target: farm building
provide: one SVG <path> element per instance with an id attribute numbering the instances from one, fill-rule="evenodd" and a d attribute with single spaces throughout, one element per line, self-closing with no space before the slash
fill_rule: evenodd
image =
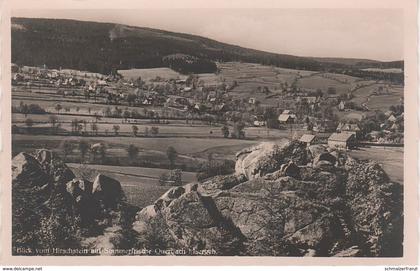
<path id="1" fill-rule="evenodd" d="M 97 80 L 97 85 L 102 86 L 106 86 L 109 84 L 104 80 Z"/>
<path id="2" fill-rule="evenodd" d="M 354 123 L 345 123 L 341 122 L 337 127 L 336 131 L 339 132 L 343 132 L 352 133 L 356 135 L 357 136 L 360 132 L 361 130 L 358 124 Z"/>
<path id="3" fill-rule="evenodd" d="M 285 123 L 293 123 L 294 121 L 294 117 L 293 119 L 292 115 L 287 114 L 283 114 L 283 113 L 279 115 L 278 120 L 279 122 L 284 124 Z"/>
<path id="4" fill-rule="evenodd" d="M 356 138 L 354 134 L 350 133 L 333 133 L 328 139 L 328 146 L 332 148 L 346 149 L 350 149 L 356 146 Z"/>
<path id="5" fill-rule="evenodd" d="M 180 91 L 184 93 L 184 92 L 188 92 L 192 91 L 192 88 L 190 87 L 185 87 Z"/>
<path id="6" fill-rule="evenodd" d="M 401 126 L 396 123 L 394 123 L 390 128 L 391 131 L 398 131 L 402 128 L 399 127 Z"/>
<path id="7" fill-rule="evenodd" d="M 338 110 L 341 111 L 343 111 L 346 107 L 345 102 L 343 101 L 341 101 L 338 106 Z"/>
<path id="8" fill-rule="evenodd" d="M 306 99 L 309 105 L 310 104 L 314 104 L 319 102 L 319 97 L 313 96 L 308 96 L 303 98 Z"/>
<path id="9" fill-rule="evenodd" d="M 249 97 L 248 103 L 251 104 L 255 104 L 256 103 L 256 99 L 252 97 L 250 99 Z"/>
<path id="10" fill-rule="evenodd" d="M 261 120 L 255 120 L 253 123 L 254 126 L 257 127 L 262 127 L 266 125 L 266 122 Z"/>
<path id="11" fill-rule="evenodd" d="M 332 132 L 336 131 L 336 124 L 334 121 L 330 120 L 322 120 L 324 121 L 320 121 L 316 122 L 314 126 L 313 127 L 313 131 L 316 132 L 322 132 L 320 133 L 327 132 Z"/>
<path id="12" fill-rule="evenodd" d="M 279 122 L 284 124 L 287 123 L 294 123 L 296 116 L 297 115 L 293 114 L 291 110 L 283 110 L 283 112 L 279 115 L 278 120 Z"/>
<path id="13" fill-rule="evenodd" d="M 309 134 L 305 134 L 298 140 L 301 142 L 306 143 L 307 146 L 311 145 L 315 142 L 316 136 L 314 135 Z"/>
<path id="14" fill-rule="evenodd" d="M 385 112 L 385 116 L 388 117 L 393 114 L 393 111 L 389 110 Z"/>
<path id="15" fill-rule="evenodd" d="M 388 117 L 388 121 L 393 122 L 394 122 L 398 119 L 392 114 Z"/>

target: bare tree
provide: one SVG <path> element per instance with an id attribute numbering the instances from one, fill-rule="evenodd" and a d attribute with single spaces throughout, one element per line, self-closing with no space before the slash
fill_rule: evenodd
<path id="1" fill-rule="evenodd" d="M 98 135 L 98 125 L 95 123 L 91 123 L 91 128 L 92 132 L 93 132 L 96 134 L 94 135 Z"/>
<path id="2" fill-rule="evenodd" d="M 63 107 L 59 104 L 58 103 L 55 107 L 55 109 L 59 115 L 59 112 L 62 108 Z"/>
<path id="3" fill-rule="evenodd" d="M 137 159 L 139 151 L 139 148 L 136 146 L 132 144 L 131 144 L 127 147 L 127 151 L 128 157 L 130 161 L 130 163 L 131 163 Z"/>
<path id="4" fill-rule="evenodd" d="M 34 122 L 31 118 L 27 118 L 25 121 L 25 125 L 27 126 L 28 130 L 29 131 L 33 125 L 34 123 Z"/>
<path id="5" fill-rule="evenodd" d="M 88 151 L 90 146 L 89 145 L 86 141 L 82 140 L 83 141 L 80 141 L 78 146 L 81 156 L 81 162 L 83 162 Z"/>
<path id="6" fill-rule="evenodd" d="M 116 136 L 118 136 L 120 128 L 120 126 L 118 125 L 113 125 L 113 129 Z"/>
<path id="7" fill-rule="evenodd" d="M 138 126 L 134 125 L 132 127 L 133 134 L 136 138 L 137 137 L 138 131 L 139 130 Z"/>

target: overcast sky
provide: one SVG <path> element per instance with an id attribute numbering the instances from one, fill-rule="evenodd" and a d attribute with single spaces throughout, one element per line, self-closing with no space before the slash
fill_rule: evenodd
<path id="1" fill-rule="evenodd" d="M 26 17 L 61 18 L 105 22 L 111 22 L 137 26 L 149 27 L 178 32 L 189 33 L 203 36 L 228 43 L 266 51 L 303 56 L 330 57 L 363 58 L 382 60 L 402 60 L 404 48 L 403 25 L 403 12 L 395 9 L 231 9 L 201 9 L 109 10 L 33 10 L 14 10 L 11 16 Z"/>

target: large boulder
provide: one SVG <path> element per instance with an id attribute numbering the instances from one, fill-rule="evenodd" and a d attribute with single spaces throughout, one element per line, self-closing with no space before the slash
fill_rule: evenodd
<path id="1" fill-rule="evenodd" d="M 247 181 L 247 179 L 242 175 L 237 176 L 235 175 L 227 175 L 223 176 L 216 176 L 208 180 L 197 187 L 201 193 L 206 194 L 213 194 L 219 192 L 223 190 L 228 190 L 243 182 Z"/>
<path id="2" fill-rule="evenodd" d="M 40 163 L 32 156 L 26 153 L 21 152 L 12 159 L 12 181 L 21 183 L 25 184 L 29 187 L 37 186 L 41 187 L 48 184 L 52 179 L 43 169 Z"/>
<path id="3" fill-rule="evenodd" d="M 67 192 L 71 194 L 75 200 L 80 196 L 90 196 L 91 194 L 92 189 L 93 185 L 90 181 L 78 179 L 74 179 L 66 184 L 66 188 Z"/>
<path id="4" fill-rule="evenodd" d="M 121 186 L 120 182 L 112 178 L 102 174 L 98 174 L 95 178 L 93 182 L 92 191 L 93 198 L 99 201 L 104 208 L 116 208 L 121 201 L 123 200 L 124 196 Z"/>
<path id="5" fill-rule="evenodd" d="M 336 157 L 331 154 L 327 152 L 323 152 L 325 153 L 321 153 L 317 155 L 316 155 L 313 161 L 313 163 L 316 167 L 320 161 L 326 161 L 330 163 L 328 164 L 334 165 L 337 159 L 336 158 Z"/>
<path id="6" fill-rule="evenodd" d="M 160 248 L 175 247 L 188 248 L 189 251 L 195 251 L 206 250 L 214 252 L 214 254 L 227 255 L 238 252 L 241 236 L 235 227 L 220 214 L 212 197 L 203 195 L 197 191 L 197 185 L 190 184 L 183 187 L 172 188 L 152 205 L 146 207 L 137 213 L 136 220 L 133 224 L 133 229 L 139 236 L 139 246 L 150 245 L 160 245 Z M 160 242 L 156 243 L 157 234 Z M 228 250 L 229 246 L 232 250 Z"/>
<path id="7" fill-rule="evenodd" d="M 77 219 L 74 217 L 73 208 L 71 197 L 66 191 L 64 182 L 62 184 L 63 177 L 58 170 L 56 171 L 37 159 L 37 155 L 34 156 L 26 153 L 20 153 L 12 159 L 12 228 L 13 235 L 12 238 L 13 246 L 18 247 L 40 247 L 39 241 L 45 238 L 51 239 L 56 237 L 51 235 L 51 231 L 60 235 L 59 231 L 66 232 L 70 235 L 61 240 L 61 244 L 66 244 L 66 240 L 72 240 L 72 232 Z M 57 228 L 56 221 L 60 221 L 63 225 Z M 46 155 L 44 159 L 50 159 Z M 53 218 L 52 214 L 56 215 Z"/>
<path id="8" fill-rule="evenodd" d="M 55 155 L 52 151 L 45 149 L 40 149 L 35 151 L 35 157 L 39 162 L 46 173 L 52 176 L 54 180 L 64 185 L 69 181 L 75 178 L 74 174 L 60 158 Z"/>
<path id="9" fill-rule="evenodd" d="M 85 180 L 78 179 L 74 179 L 66 184 L 66 188 L 67 192 L 71 195 L 76 212 L 80 217 L 82 226 L 87 226 L 91 224 L 94 219 L 98 216 L 99 210 L 99 205 L 97 201 L 93 199 L 92 193 L 93 183 L 89 181 Z"/>
<path id="10" fill-rule="evenodd" d="M 323 153 L 327 152 L 327 148 L 325 146 L 318 144 L 316 145 L 312 145 L 308 146 L 308 151 L 310 155 L 312 158 L 313 159 L 319 155 Z"/>
<path id="11" fill-rule="evenodd" d="M 58 157 L 48 150 L 38 150 L 33 154 L 21 153 L 15 156 L 12 161 L 12 242 L 14 247 L 43 248 L 46 244 L 59 248 L 81 248 L 86 245 L 95 249 L 104 248 L 116 248 L 128 245 L 130 241 L 123 235 L 131 232 L 131 228 L 137 208 L 126 203 L 120 183 L 113 179 L 103 175 L 98 175 L 93 182 L 86 180 L 75 178 L 73 173 Z"/>
<path id="12" fill-rule="evenodd" d="M 172 188 L 153 204 L 138 212 L 133 228 L 137 234 L 138 246 L 143 247 L 159 239 L 159 247 L 169 247 L 203 249 L 215 248 L 218 255 L 229 255 L 233 250 L 235 255 L 286 256 L 335 256 L 339 257 L 358 256 L 402 256 L 402 200 L 400 186 L 392 183 L 377 163 L 361 162 L 341 154 L 331 155 L 325 147 L 314 149 L 309 154 L 306 148 L 292 142 L 283 142 L 281 146 L 271 143 L 261 144 L 238 153 L 236 175 L 218 176 L 207 179 L 204 183 Z M 337 163 L 337 157 L 344 160 Z M 314 158 L 317 166 L 312 166 Z"/>
<path id="13" fill-rule="evenodd" d="M 248 180 L 255 180 L 262 176 L 280 169 L 281 165 L 291 161 L 299 165 L 307 163 L 307 152 L 304 144 L 296 141 L 283 140 L 277 143 L 267 142 L 258 144 L 258 145 L 247 148 L 241 151 L 236 154 L 237 162 L 236 160 L 235 171 L 237 175 L 242 175 L 246 176 Z"/>

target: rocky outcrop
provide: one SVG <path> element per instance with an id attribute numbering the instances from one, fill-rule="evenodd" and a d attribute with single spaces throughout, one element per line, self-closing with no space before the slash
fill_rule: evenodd
<path id="1" fill-rule="evenodd" d="M 326 147 L 313 147 L 307 148 L 296 142 L 283 142 L 278 145 L 271 143 L 264 143 L 240 152 L 237 156 L 236 173 L 228 176 L 219 176 L 208 179 L 204 183 L 172 188 L 153 204 L 143 209 L 137 215 L 132 229 L 137 233 L 138 246 L 143 246 L 155 240 L 158 233 L 160 247 L 203 249 L 214 249 L 218 255 L 233 255 L 320 256 L 353 257 L 358 256 L 401 256 L 402 236 L 402 191 L 398 184 L 391 183 L 382 169 L 376 163 L 357 161 L 341 153 L 330 153 Z"/>
<path id="2" fill-rule="evenodd" d="M 48 150 L 41 150 L 32 155 L 21 153 L 13 158 L 13 246 L 81 247 L 93 249 L 99 254 L 121 248 L 152 249 L 153 253 L 170 249 L 183 249 L 190 255 L 302 256 L 371 257 L 383 256 L 390 257 L 402 256 L 403 205 L 401 185 L 391 182 L 381 167 L 373 161 L 361 161 L 351 158 L 344 152 L 334 151 L 322 146 L 306 146 L 294 141 L 282 141 L 277 144 L 266 142 L 237 153 L 236 173 L 229 175 L 212 177 L 201 183 L 193 183 L 171 188 L 152 204 L 140 210 L 127 204 L 121 185 L 117 180 L 101 174 L 90 180 L 76 177 L 71 170 Z"/>
<path id="3" fill-rule="evenodd" d="M 92 194 L 95 199 L 99 202 L 106 208 L 115 208 L 120 201 L 124 198 L 124 195 L 120 183 L 116 180 L 105 175 L 99 173 L 95 178 L 93 182 L 92 190 Z"/>
<path id="4" fill-rule="evenodd" d="M 28 154 L 24 153 L 20 153 L 14 157 L 12 161 L 12 179 L 13 183 L 25 184 L 29 187 L 41 187 L 48 184 L 51 180 L 51 176 L 45 173 L 40 163 L 32 156 Z"/>
<path id="5" fill-rule="evenodd" d="M 46 173 L 51 176 L 57 181 L 64 184 L 76 177 L 71 170 L 63 163 L 61 159 L 56 156 L 51 150 L 41 149 L 36 151 L 34 156 L 39 162 Z"/>
<path id="6" fill-rule="evenodd" d="M 401 185 L 391 182 L 388 176 L 378 164 L 371 161 L 360 162 L 350 158 L 345 165 L 348 171 L 348 178 L 346 184 L 346 197 L 355 231 L 367 241 L 366 245 L 369 250 L 369 253 L 374 255 L 391 256 L 402 254 L 402 231 L 403 225 L 402 218 L 403 202 L 401 197 L 402 191 Z"/>
<path id="7" fill-rule="evenodd" d="M 277 144 L 273 143 L 263 143 L 244 149 L 236 154 L 237 161 L 236 163 L 235 170 L 237 175 L 244 175 L 248 180 L 252 180 L 273 172 L 280 169 L 281 165 L 291 161 L 299 165 L 306 163 L 308 158 L 306 149 L 304 144 L 296 141 L 290 142 L 288 140 L 284 140 Z"/>
<path id="8" fill-rule="evenodd" d="M 48 247 L 65 248 L 82 246 L 82 240 L 100 235 L 110 236 L 110 231 L 105 232 L 105 230 L 117 227 L 124 229 L 131 228 L 132 219 L 137 209 L 125 203 L 124 194 L 118 181 L 103 175 L 99 175 L 93 180 L 85 180 L 76 178 L 74 173 L 54 154 L 48 150 L 38 150 L 33 155 L 26 153 L 21 153 L 15 156 L 12 161 L 12 184 L 13 234 L 12 238 L 14 247 L 26 247 L 36 249 Z"/>

